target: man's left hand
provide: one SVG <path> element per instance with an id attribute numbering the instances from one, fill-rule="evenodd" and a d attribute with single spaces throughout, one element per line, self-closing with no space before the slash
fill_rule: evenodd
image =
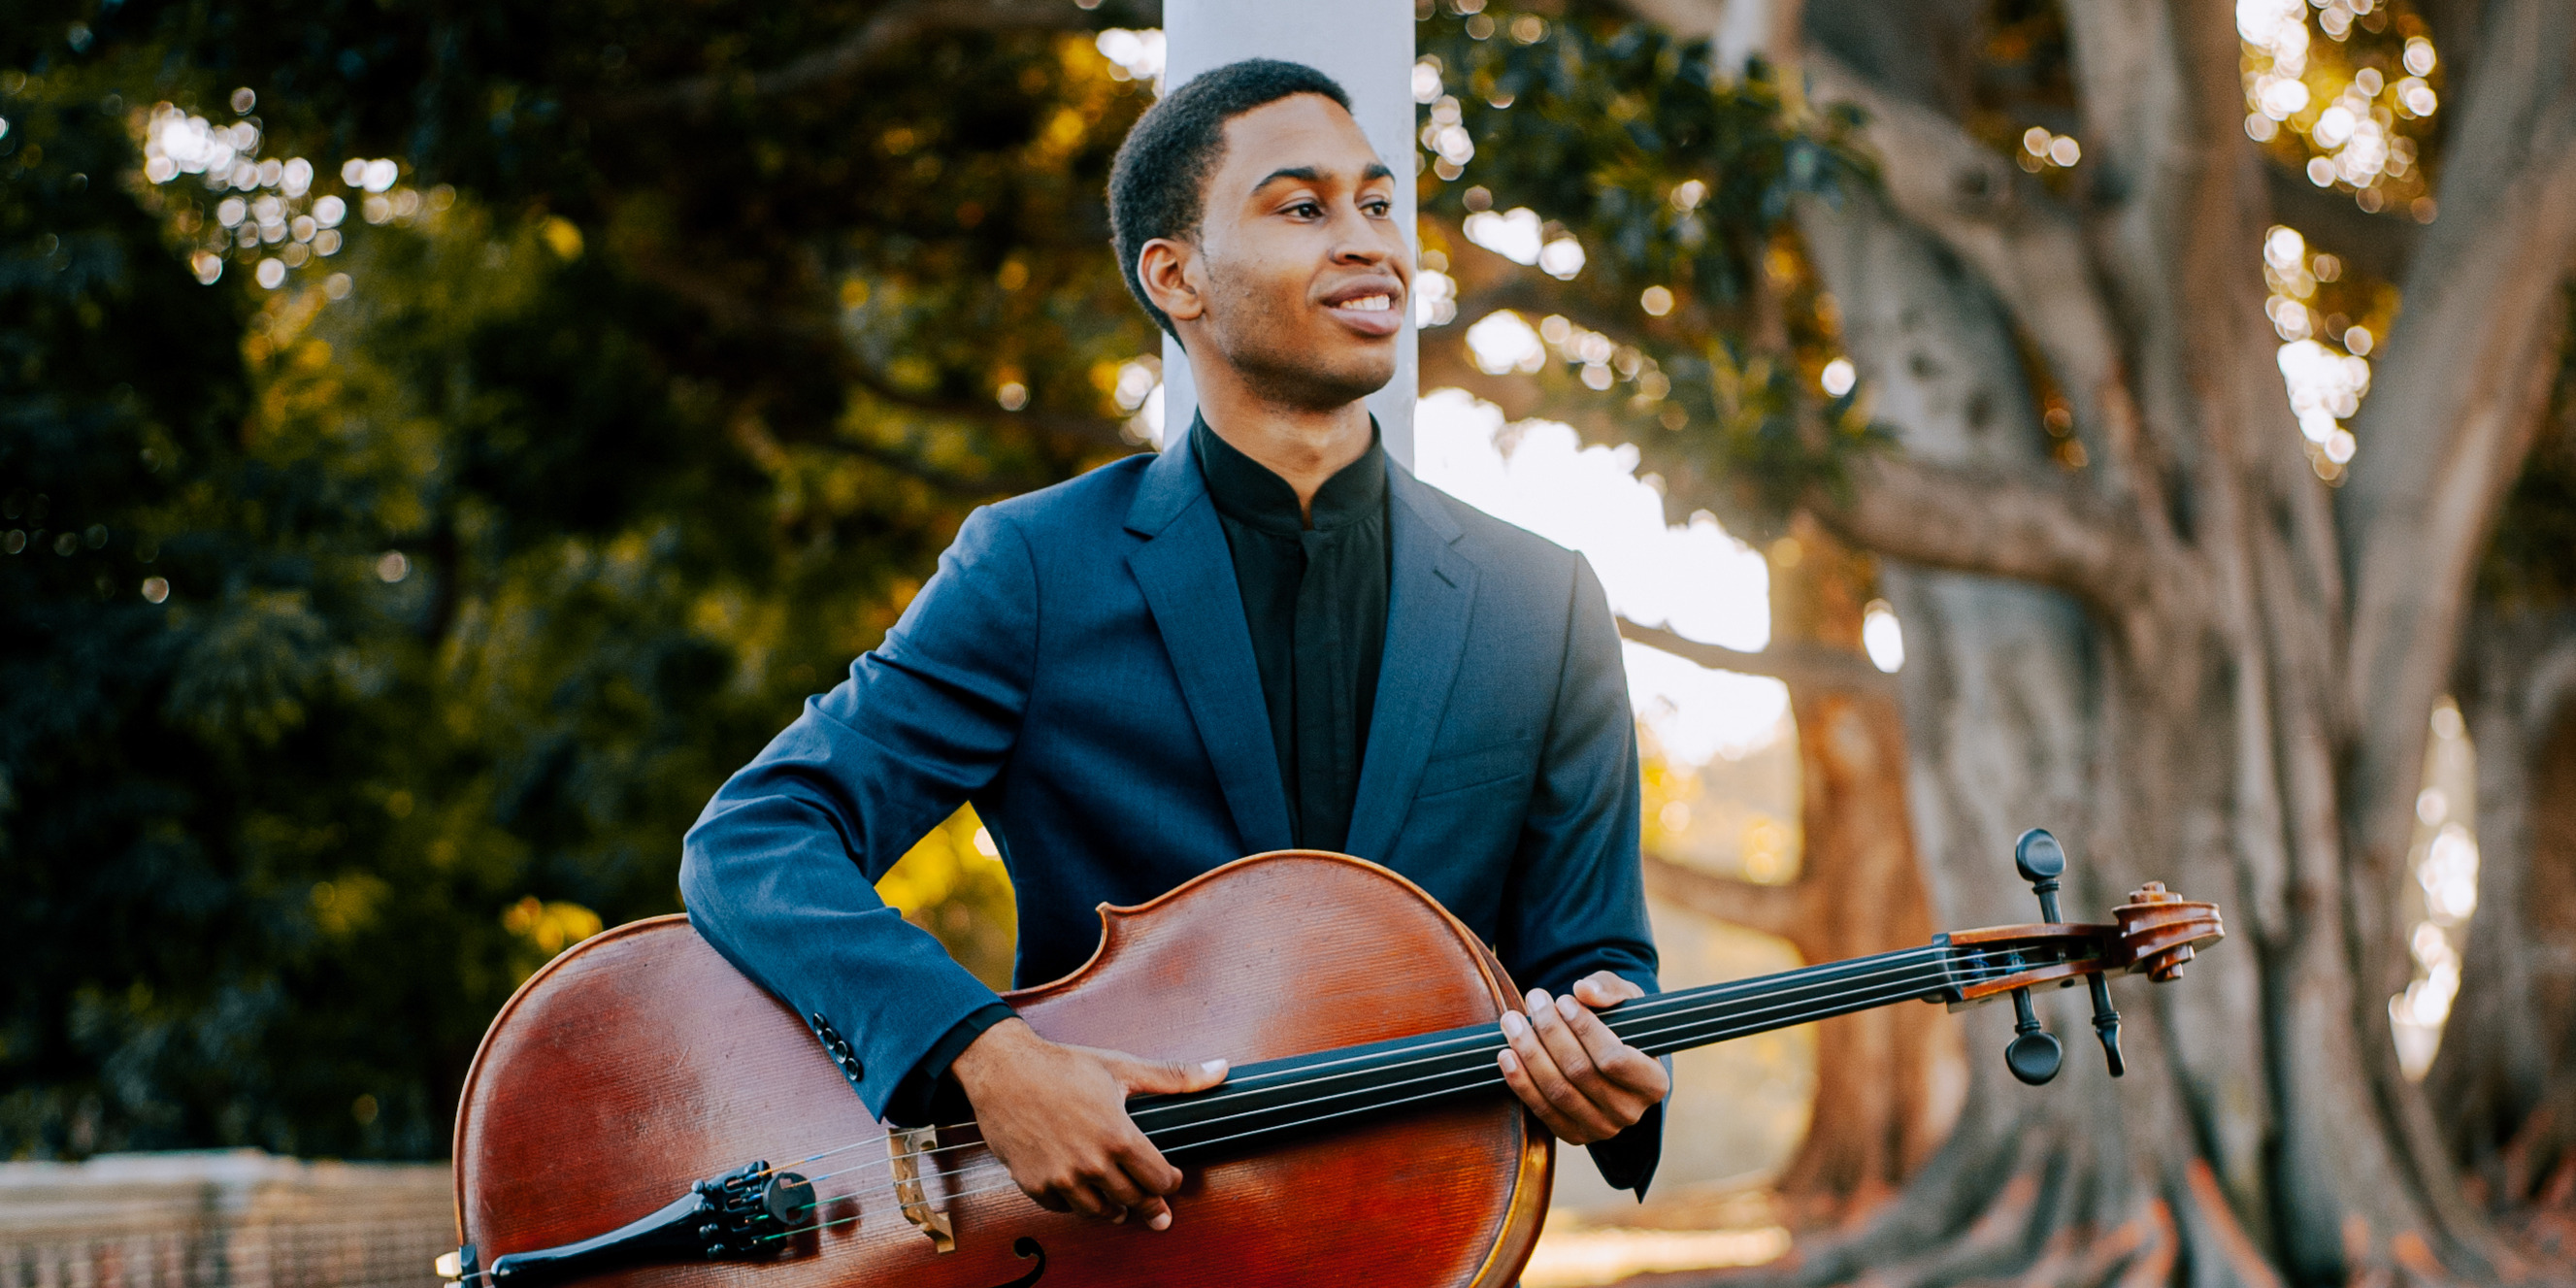
<path id="1" fill-rule="evenodd" d="M 1605 1140 L 1634 1125 L 1669 1093 L 1669 1078 L 1661 1062 L 1622 1042 L 1595 1013 L 1644 994 L 1639 986 L 1609 971 L 1599 971 L 1578 982 L 1568 995 L 1552 997 L 1543 988 L 1528 991 L 1525 1014 L 1506 1012 L 1501 1022 L 1509 1047 L 1498 1055 L 1498 1064 L 1509 1086 L 1555 1136 L 1570 1144 L 1585 1145 Z"/>

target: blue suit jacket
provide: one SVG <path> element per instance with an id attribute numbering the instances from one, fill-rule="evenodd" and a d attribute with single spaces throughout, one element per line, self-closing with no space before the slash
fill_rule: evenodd
<path id="1" fill-rule="evenodd" d="M 972 801 L 1009 866 L 1019 910 L 1016 978 L 1022 986 L 1058 978 L 1087 960 L 1099 936 L 1096 904 L 1138 904 L 1242 855 L 1290 847 L 1290 817 L 1228 547 L 1185 436 L 1160 456 L 1128 458 L 1063 484 L 975 511 L 885 641 L 719 790 L 687 837 L 680 885 L 694 925 L 737 966 L 804 1015 L 818 1016 L 850 1040 L 852 1081 L 873 1114 L 947 1030 L 996 996 L 875 895 L 871 883 L 961 802 Z M 1657 989 L 1639 866 L 1639 775 L 1619 645 L 1603 591 L 1583 558 L 1445 496 L 1390 461 L 1390 604 L 1382 666 L 1348 848 L 1413 880 L 1493 946 L 1518 983 L 1559 991 L 1600 968 Z M 1642 1191 L 1660 1149 L 1660 1113 L 1595 1152 L 1607 1178 Z"/>

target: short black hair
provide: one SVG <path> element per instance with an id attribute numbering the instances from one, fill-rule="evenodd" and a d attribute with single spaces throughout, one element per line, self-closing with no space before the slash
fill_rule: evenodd
<path id="1" fill-rule="evenodd" d="M 1283 60 L 1249 59 L 1214 68 L 1188 81 L 1151 107 L 1130 131 L 1114 157 L 1108 192 L 1113 244 L 1130 291 L 1159 327 L 1178 338 L 1170 318 L 1150 301 L 1137 271 L 1141 246 L 1157 238 L 1188 238 L 1198 234 L 1204 211 L 1203 188 L 1223 155 L 1223 127 L 1229 119 L 1275 101 L 1300 94 L 1320 94 L 1350 111 L 1350 98 L 1335 80 L 1313 67 Z"/>

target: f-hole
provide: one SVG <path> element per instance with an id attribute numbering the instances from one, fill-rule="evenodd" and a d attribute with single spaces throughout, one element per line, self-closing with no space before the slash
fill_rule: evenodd
<path id="1" fill-rule="evenodd" d="M 1012 1247 L 1015 1255 L 1023 1259 L 1035 1257 L 1037 1265 L 1025 1275 L 994 1287 L 999 1288 L 1033 1288 L 1046 1271 L 1046 1255 L 1042 1247 L 1035 1239 L 1023 1236 L 1017 1239 Z"/>

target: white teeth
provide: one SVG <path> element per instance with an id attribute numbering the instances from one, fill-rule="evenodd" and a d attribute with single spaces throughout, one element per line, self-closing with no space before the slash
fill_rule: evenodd
<path id="1" fill-rule="evenodd" d="M 1356 311 L 1384 311 L 1391 308 L 1391 297 L 1385 293 L 1355 298 L 1344 302 L 1340 307 Z"/>

